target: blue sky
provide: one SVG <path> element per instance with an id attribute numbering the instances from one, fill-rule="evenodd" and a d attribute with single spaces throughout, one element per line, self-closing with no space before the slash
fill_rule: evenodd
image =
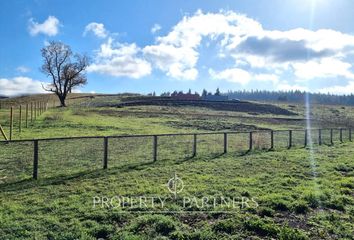
<path id="1" fill-rule="evenodd" d="M 71 46 L 73 51 L 88 54 L 93 60 L 87 71 L 88 85 L 76 91 L 104 93 L 133 92 L 148 93 L 190 89 L 200 91 L 204 88 L 212 91 L 219 86 L 222 91 L 246 89 L 286 90 L 293 89 L 308 90 L 313 92 L 354 93 L 354 70 L 353 66 L 354 42 L 354 2 L 341 0 L 305 0 L 191 1 L 93 1 L 39 0 L 33 1 L 0 1 L 0 95 L 11 95 L 41 92 L 41 83 L 51 80 L 39 71 L 42 62 L 40 50 L 50 40 L 61 41 Z"/>

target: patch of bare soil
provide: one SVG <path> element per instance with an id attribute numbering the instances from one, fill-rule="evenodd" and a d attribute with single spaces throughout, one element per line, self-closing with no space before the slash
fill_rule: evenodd
<path id="1" fill-rule="evenodd" d="M 183 106 L 202 107 L 215 110 L 221 111 L 225 111 L 246 112 L 254 114 L 269 114 L 282 115 L 293 116 L 298 114 L 285 109 L 281 108 L 277 106 L 269 104 L 262 104 L 243 101 L 215 101 L 193 100 L 178 100 L 155 98 L 150 99 L 138 100 L 123 102 L 115 105 L 116 107 L 137 106 L 145 105 L 164 106 Z"/>
<path id="2" fill-rule="evenodd" d="M 214 131 L 223 131 L 227 130 L 232 131 L 238 131 L 243 132 L 241 131 L 260 130 L 269 130 L 265 128 L 260 128 L 254 125 L 250 125 L 238 123 L 238 124 L 225 121 L 214 121 L 194 120 L 190 120 L 188 121 L 171 121 L 167 122 L 167 126 L 168 125 L 175 128 L 190 128 L 199 130 Z"/>

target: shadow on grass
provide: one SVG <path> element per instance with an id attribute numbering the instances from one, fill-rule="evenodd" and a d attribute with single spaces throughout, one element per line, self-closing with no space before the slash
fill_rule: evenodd
<path id="1" fill-rule="evenodd" d="M 70 181 L 86 180 L 87 179 L 97 179 L 102 177 L 124 173 L 128 173 L 132 171 L 136 171 L 145 170 L 151 167 L 157 168 L 162 166 L 166 166 L 166 164 L 178 165 L 183 164 L 189 161 L 205 161 L 217 159 L 225 155 L 228 155 L 234 157 L 240 157 L 252 154 L 263 152 L 272 152 L 276 149 L 267 149 L 262 150 L 248 150 L 240 152 L 217 153 L 206 155 L 187 156 L 180 160 L 162 159 L 156 161 L 152 161 L 143 163 L 132 163 L 121 166 L 112 166 L 108 165 L 108 169 L 100 169 L 98 168 L 90 170 L 84 170 L 73 173 L 65 173 L 47 177 L 40 174 L 37 181 L 29 177 L 25 179 L 19 181 L 7 183 L 0 183 L 0 193 L 5 192 L 16 191 L 44 186 L 65 184 Z"/>
<path id="2" fill-rule="evenodd" d="M 4 183 L 0 183 L 0 192 L 5 192 L 16 191 L 44 186 L 55 185 L 60 185 L 75 180 L 95 179 L 107 176 L 108 175 L 113 175 L 123 173 L 128 173 L 132 171 L 136 171 L 145 170 L 151 167 L 157 168 L 161 166 L 166 166 L 166 164 L 170 164 L 177 165 L 183 164 L 189 161 L 197 161 L 202 159 L 205 161 L 216 159 L 222 157 L 226 153 L 214 153 L 216 154 L 206 155 L 187 156 L 181 160 L 161 159 L 156 161 L 152 161 L 143 163 L 135 163 L 127 164 L 123 166 L 109 166 L 108 164 L 108 169 L 100 169 L 84 170 L 73 173 L 65 173 L 47 177 L 42 175 L 42 178 L 40 171 L 39 173 L 38 180 L 33 180 L 30 176 L 26 179 L 14 182 Z M 244 154 L 239 154 L 236 156 L 241 156 Z"/>
<path id="3" fill-rule="evenodd" d="M 137 163 L 116 167 L 112 167 L 108 169 L 100 169 L 84 170 L 73 173 L 67 173 L 59 174 L 55 176 L 47 177 L 41 177 L 39 172 L 38 180 L 35 180 L 29 177 L 29 178 L 14 182 L 0 184 L 0 192 L 4 192 L 15 191 L 37 187 L 52 185 L 57 185 L 64 184 L 69 181 L 74 180 L 94 179 L 110 175 L 131 172 L 129 171 L 143 170 L 151 166 L 156 166 L 161 165 L 157 162 L 148 162 L 144 163 Z"/>

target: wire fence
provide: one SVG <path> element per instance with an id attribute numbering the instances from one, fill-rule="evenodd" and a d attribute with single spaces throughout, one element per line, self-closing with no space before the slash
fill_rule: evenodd
<path id="1" fill-rule="evenodd" d="M 266 130 L 247 132 L 222 132 L 182 134 L 138 135 L 98 137 L 77 137 L 23 140 L 0 141 L 0 185 L 32 178 L 48 178 L 60 176 L 68 176 L 94 171 L 98 169 L 133 167 L 138 167 L 158 161 L 185 161 L 197 156 L 213 157 L 227 153 L 233 153 L 237 155 L 242 155 L 252 151 L 258 151 L 297 148 L 313 145 L 331 145 L 336 143 L 352 141 L 352 129 L 307 129 L 305 130 Z"/>
<path id="2" fill-rule="evenodd" d="M 42 114 L 47 111 L 49 106 L 48 102 L 33 102 L 11 106 L 5 105 L 0 102 L 0 139 L 12 140 L 15 133 L 21 133 L 22 129 L 27 128 Z"/>

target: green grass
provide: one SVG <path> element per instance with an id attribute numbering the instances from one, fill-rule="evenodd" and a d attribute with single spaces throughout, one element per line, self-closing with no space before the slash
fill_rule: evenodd
<path id="1" fill-rule="evenodd" d="M 338 143 L 338 130 L 335 134 L 335 146 L 315 146 L 312 150 L 303 148 L 303 132 L 294 132 L 294 149 L 287 150 L 288 132 L 275 133 L 275 151 L 269 151 L 269 132 L 254 135 L 254 151 L 248 153 L 248 134 L 229 134 L 228 154 L 223 154 L 223 135 L 198 136 L 197 157 L 192 158 L 192 137 L 158 137 L 158 161 L 152 162 L 152 138 L 109 139 L 109 169 L 102 170 L 103 148 L 103 139 L 95 139 L 39 142 L 39 180 L 32 180 L 33 142 L 0 144 L 0 239 L 232 239 L 351 239 L 354 229 L 352 224 L 354 216 L 354 164 L 352 158 L 354 152 L 353 143 Z M 301 129 L 305 127 L 303 120 L 292 120 L 277 116 L 218 111 L 189 107 L 168 107 L 146 106 L 123 108 L 95 107 L 82 107 L 94 104 L 117 102 L 120 98 L 103 96 L 76 101 L 67 109 L 50 109 L 20 133 L 15 130 L 14 137 L 20 139 L 74 136 L 171 133 L 217 131 L 245 131 L 257 129 Z M 350 118 L 354 112 L 350 107 L 330 106 L 318 106 L 313 113 L 315 127 L 349 127 L 351 122 L 339 120 L 346 114 Z M 169 198 L 164 207 L 151 208 L 132 205 L 128 201 L 116 208 L 97 206 L 93 209 L 93 199 L 98 196 L 111 198 L 116 196 L 135 197 L 139 196 Z M 224 198 L 253 199 L 256 203 L 244 208 L 237 202 L 235 208 L 229 205 L 215 207 L 190 205 L 182 207 L 183 198 L 194 198 L 199 200 L 203 197 L 220 200 Z M 186 184 L 175 200 L 167 188 L 167 183 L 176 173 Z M 300 113 L 292 119 L 303 119 L 303 106 L 293 107 L 282 105 Z M 324 132 L 324 143 L 328 143 L 328 132 Z M 0 117 L 8 115 L 5 110 L 0 110 Z M 0 118 L 1 123 L 8 125 L 6 118 Z M 317 143 L 315 131 L 313 141 Z"/>
<path id="2" fill-rule="evenodd" d="M 115 239 L 141 239 L 152 238 L 198 239 L 243 238 L 250 235 L 255 238 L 310 239 L 336 238 L 350 239 L 354 230 L 351 224 L 354 212 L 353 190 L 354 186 L 353 163 L 351 157 L 354 152 L 352 144 L 348 143 L 337 147 L 317 147 L 314 152 L 315 170 L 310 161 L 310 151 L 306 149 L 287 150 L 272 152 L 260 152 L 242 156 L 229 153 L 220 157 L 212 157 L 202 156 L 184 161 L 168 160 L 160 160 L 156 162 L 147 161 L 143 164 L 131 164 L 112 166 L 107 170 L 100 170 L 100 163 L 95 171 L 80 171 L 58 175 L 54 172 L 49 172 L 37 181 L 27 180 L 1 186 L 0 235 L 6 239 L 31 239 L 35 237 L 39 239 L 92 239 L 100 237 Z M 200 210 L 192 207 L 186 209 L 172 200 L 168 201 L 163 211 L 175 211 L 171 213 L 153 213 L 133 212 L 151 210 L 136 208 L 129 209 L 101 207 L 93 208 L 93 196 L 170 196 L 165 184 L 176 172 L 186 185 L 179 197 L 206 196 L 217 196 L 255 198 L 260 206 L 241 209 L 218 208 L 219 213 L 207 212 L 185 212 L 192 210 Z M 87 169 L 81 165 L 81 170 Z"/>
<path id="3" fill-rule="evenodd" d="M 98 107 L 89 107 L 91 106 L 118 103 L 126 95 L 108 96 L 92 95 L 74 94 L 69 100 L 69 109 L 51 109 L 38 118 L 35 122 L 29 124 L 30 128 L 23 128 L 20 134 L 19 129 L 19 120 L 18 105 L 30 101 L 42 100 L 49 97 L 44 95 L 14 99 L 9 99 L 5 101 L 17 106 L 14 112 L 14 124 L 13 139 L 19 139 L 67 136 L 137 134 L 148 134 L 190 132 L 221 131 L 225 130 L 232 131 L 241 131 L 259 129 L 304 129 L 306 125 L 304 106 L 297 104 L 280 104 L 278 105 L 299 114 L 295 116 L 286 116 L 266 114 L 256 114 L 252 113 L 219 111 L 202 108 L 188 107 L 142 106 L 120 108 Z M 311 107 L 312 128 L 344 128 L 353 127 L 354 107 L 315 105 Z M 9 132 L 9 109 L 1 109 L 0 114 L 0 122 L 8 135 Z M 50 95 L 49 102 L 53 101 L 54 97 Z M 22 127 L 25 118 L 23 113 Z"/>

